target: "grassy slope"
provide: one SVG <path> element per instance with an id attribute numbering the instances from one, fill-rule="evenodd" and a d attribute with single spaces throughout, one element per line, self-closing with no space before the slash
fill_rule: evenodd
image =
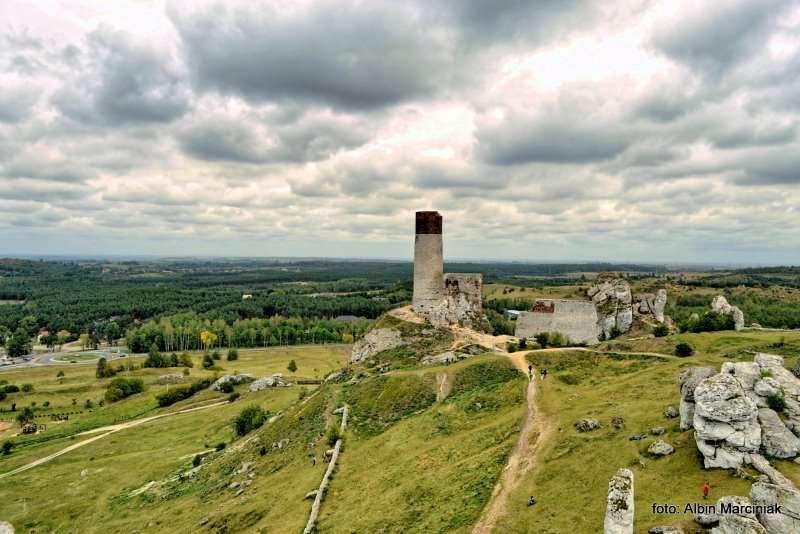
<path id="1" fill-rule="evenodd" d="M 435 374 L 447 373 L 451 394 L 440 402 L 431 402 L 427 408 L 421 407 L 418 413 L 402 420 L 382 432 L 375 433 L 373 425 L 355 422 L 339 467 L 322 510 L 319 525 L 319 532 L 468 532 L 483 508 L 514 444 L 524 411 L 524 395 L 525 379 L 502 358 L 483 356 L 450 366 L 401 374 L 396 379 L 411 381 L 420 380 L 432 385 Z M 391 399 L 388 404 L 399 405 Z"/>
<path id="2" fill-rule="evenodd" d="M 678 419 L 666 419 L 662 413 L 666 405 L 678 406 L 679 396 L 676 377 L 687 366 L 706 365 L 718 367 L 726 360 L 752 360 L 752 355 L 743 353 L 742 348 L 773 342 L 767 334 L 751 337 L 747 334 L 716 333 L 680 336 L 703 349 L 699 355 L 684 359 L 663 359 L 631 356 L 623 358 L 576 353 L 532 353 L 528 356 L 533 365 L 548 367 L 549 375 L 541 389 L 540 406 L 557 427 L 555 437 L 543 447 L 538 466 L 512 498 L 510 513 L 499 525 L 502 531 L 549 533 L 594 533 L 602 529 L 608 481 L 620 467 L 630 467 L 635 473 L 636 532 L 645 532 L 652 526 L 668 524 L 692 527 L 691 515 L 653 515 L 651 503 L 669 503 L 681 506 L 688 502 L 697 502 L 703 482 L 709 480 L 714 497 L 731 494 L 749 495 L 750 483 L 733 476 L 727 470 L 702 470 L 692 432 L 679 432 Z M 656 439 L 651 436 L 640 442 L 629 441 L 630 435 L 647 433 L 654 426 L 663 426 L 668 430 L 662 438 L 677 448 L 675 454 L 659 459 L 649 458 L 646 448 Z M 596 417 L 604 425 L 601 430 L 581 434 L 572 426 L 579 418 Z M 625 418 L 625 428 L 617 431 L 609 423 L 614 415 Z M 800 484 L 800 469 L 793 465 L 784 471 Z M 534 495 L 539 502 L 532 509 L 526 506 L 527 495 Z"/>
<path id="3" fill-rule="evenodd" d="M 127 506 L 113 505 L 121 495 L 152 480 L 158 480 L 190 466 L 191 458 L 181 458 L 232 438 L 230 421 L 245 405 L 255 402 L 274 413 L 296 403 L 299 387 L 269 390 L 251 394 L 240 388 L 244 398 L 232 404 L 152 422 L 114 434 L 25 472 L 0 481 L 0 516 L 18 526 L 60 532 L 129 531 L 133 528 L 145 528 L 149 516 L 160 522 L 159 530 L 190 531 L 189 524 L 195 525 L 203 508 L 195 503 L 187 503 L 152 513 L 141 509 L 145 496 Z M 130 374 L 146 379 L 149 388 L 144 393 L 105 407 L 71 417 L 70 423 L 49 424 L 47 432 L 30 437 L 12 439 L 18 445 L 10 456 L 0 456 L 0 471 L 5 472 L 57 451 L 84 438 L 69 439 L 69 434 L 143 413 L 149 415 L 163 411 L 174 411 L 208 400 L 225 398 L 220 394 L 206 391 L 164 410 L 156 409 L 154 395 L 167 387 L 153 384 L 155 377 L 176 369 L 140 369 Z M 94 379 L 94 366 L 65 366 L 66 376 L 62 385 L 54 378 L 60 366 L 29 368 L 1 373 L 1 377 L 13 383 L 34 383 L 35 392 L 13 394 L 19 407 L 35 399 L 39 405 L 48 399 L 58 412 L 61 405 L 78 411 L 70 404 L 73 397 L 100 399 L 106 381 Z M 262 375 L 284 371 L 290 358 L 298 363 L 297 376 L 313 377 L 318 373 L 322 375 L 341 366 L 349 351 L 348 345 L 323 346 L 278 348 L 265 351 L 240 351 L 240 360 L 233 362 L 220 361 L 226 372 L 239 371 Z M 193 368 L 192 379 L 213 374 Z M 183 526 L 175 517 L 181 514 L 189 518 Z M 80 477 L 82 469 L 88 469 L 88 476 Z"/>

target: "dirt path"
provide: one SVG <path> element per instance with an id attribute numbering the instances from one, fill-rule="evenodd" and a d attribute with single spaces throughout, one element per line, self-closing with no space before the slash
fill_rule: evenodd
<path id="1" fill-rule="evenodd" d="M 506 466 L 493 490 L 492 495 L 479 520 L 473 528 L 472 533 L 477 534 L 489 533 L 493 531 L 499 518 L 506 514 L 509 497 L 536 462 L 539 445 L 548 439 L 552 431 L 552 427 L 543 415 L 536 410 L 535 405 L 537 386 L 536 378 L 529 382 L 526 392 L 527 400 L 527 413 L 517 443 L 509 458 Z M 525 353 L 514 353 L 507 356 L 523 374 L 528 375 L 528 363 L 525 357 Z"/>
<path id="2" fill-rule="evenodd" d="M 50 461 L 60 456 L 124 429 L 131 428 L 158 419 L 205 409 L 229 403 L 227 401 L 223 401 L 173 412 L 151 416 L 115 425 L 101 427 L 76 434 L 78 436 L 102 433 L 100 434 L 66 447 L 52 454 L 34 461 L 30 463 L 8 472 L 0 474 L 0 479 L 14 475 Z"/>

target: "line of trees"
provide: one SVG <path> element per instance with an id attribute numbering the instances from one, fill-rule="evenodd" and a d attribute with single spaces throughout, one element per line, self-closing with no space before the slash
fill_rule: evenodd
<path id="1" fill-rule="evenodd" d="M 158 321 L 152 320 L 128 330 L 126 339 L 129 350 L 136 353 L 148 352 L 154 345 L 160 351 L 208 350 L 219 347 L 235 348 L 244 347 L 261 347 L 303 344 L 350 343 L 365 332 L 369 324 L 365 318 L 352 321 L 338 321 L 330 319 L 315 319 L 275 316 L 269 318 L 245 319 L 229 322 L 219 319 L 215 320 L 205 319 L 193 313 L 186 313 L 162 318 Z"/>

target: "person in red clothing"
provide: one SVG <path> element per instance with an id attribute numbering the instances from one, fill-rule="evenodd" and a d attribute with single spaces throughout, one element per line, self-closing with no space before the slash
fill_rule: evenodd
<path id="1" fill-rule="evenodd" d="M 703 486 L 702 491 L 703 489 L 703 497 L 704 499 L 708 499 L 709 490 L 710 488 L 708 482 L 706 481 Z"/>

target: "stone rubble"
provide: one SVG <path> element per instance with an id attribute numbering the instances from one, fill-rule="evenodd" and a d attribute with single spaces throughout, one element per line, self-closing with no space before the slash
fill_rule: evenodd
<path id="1" fill-rule="evenodd" d="M 224 384 L 229 383 L 236 385 L 253 382 L 256 379 L 254 375 L 244 373 L 246 374 L 225 375 L 219 378 L 212 384 L 211 389 L 217 391 L 221 391 Z"/>
<path id="2" fill-rule="evenodd" d="M 260 391 L 272 387 L 287 387 L 291 385 L 283 380 L 282 374 L 277 373 L 272 376 L 260 378 L 251 383 L 249 387 L 249 391 L 254 392 Z"/>

